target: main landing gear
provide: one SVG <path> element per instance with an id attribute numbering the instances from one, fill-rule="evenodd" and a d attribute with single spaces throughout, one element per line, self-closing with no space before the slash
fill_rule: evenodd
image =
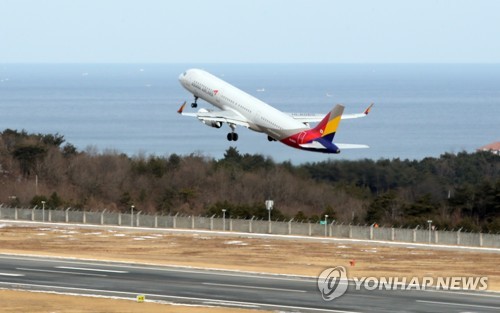
<path id="1" fill-rule="evenodd" d="M 238 134 L 233 132 L 229 133 L 228 132 L 227 137 L 228 141 L 237 141 L 238 139 Z"/>
<path id="2" fill-rule="evenodd" d="M 199 97 L 195 96 L 194 97 L 194 101 L 195 102 L 191 103 L 191 107 L 194 108 L 198 107 L 197 106 L 197 101 Z"/>
<path id="3" fill-rule="evenodd" d="M 234 132 L 236 127 L 236 125 L 232 124 L 228 124 L 231 129 L 231 132 L 227 134 L 227 137 L 228 141 L 237 141 L 238 139 L 238 134 Z"/>

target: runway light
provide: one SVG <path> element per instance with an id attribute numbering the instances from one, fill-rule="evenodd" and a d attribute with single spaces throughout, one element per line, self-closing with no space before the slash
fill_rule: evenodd
<path id="1" fill-rule="evenodd" d="M 145 301 L 145 297 L 146 299 L 145 295 L 137 295 L 137 302 L 140 303 L 146 302 Z"/>

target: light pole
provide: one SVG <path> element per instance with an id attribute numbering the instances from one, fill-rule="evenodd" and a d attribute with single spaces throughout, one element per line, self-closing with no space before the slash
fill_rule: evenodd
<path id="1" fill-rule="evenodd" d="M 328 221 L 328 216 L 329 215 L 325 214 L 325 237 L 327 237 L 327 233 Z"/>
<path id="2" fill-rule="evenodd" d="M 46 201 L 41 201 L 42 205 L 42 221 L 45 222 L 45 205 Z"/>
<path id="3" fill-rule="evenodd" d="M 266 208 L 268 211 L 268 220 L 270 224 L 271 221 L 271 211 L 273 208 L 274 201 L 272 200 L 266 200 L 265 202 Z"/>
<path id="4" fill-rule="evenodd" d="M 131 225 L 133 228 L 133 218 L 134 210 L 135 206 L 133 205 L 131 205 Z"/>
<path id="5" fill-rule="evenodd" d="M 225 231 L 225 217 L 226 209 L 222 209 L 223 215 L 223 231 Z"/>
<path id="6" fill-rule="evenodd" d="M 432 220 L 427 220 L 428 225 L 429 223 L 428 234 L 429 238 L 428 240 L 430 245 L 431 241 L 431 228 Z"/>
<path id="7" fill-rule="evenodd" d="M 271 219 L 271 210 L 273 209 L 274 201 L 272 200 L 266 200 L 265 203 L 266 208 L 268 211 L 268 232 L 270 233 L 272 232 Z"/>

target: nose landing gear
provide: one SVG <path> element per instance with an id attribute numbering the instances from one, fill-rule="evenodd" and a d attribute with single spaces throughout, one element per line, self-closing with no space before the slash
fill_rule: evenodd
<path id="1" fill-rule="evenodd" d="M 195 102 L 191 103 L 191 107 L 194 108 L 198 107 L 197 106 L 197 101 L 199 97 L 195 96 L 194 99 L 194 101 Z"/>

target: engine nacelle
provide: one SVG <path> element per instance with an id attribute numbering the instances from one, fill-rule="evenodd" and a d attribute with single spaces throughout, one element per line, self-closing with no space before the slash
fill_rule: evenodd
<path id="1" fill-rule="evenodd" d="M 202 123 L 203 123 L 208 126 L 216 128 L 221 128 L 222 126 L 222 122 L 214 121 L 203 121 L 202 119 Z"/>
<path id="2" fill-rule="evenodd" d="M 208 126 L 216 128 L 221 128 L 222 126 L 222 122 L 214 121 L 209 121 L 199 120 L 203 123 Z M 206 109 L 202 108 L 198 110 L 198 113 L 207 113 L 212 112 Z"/>

